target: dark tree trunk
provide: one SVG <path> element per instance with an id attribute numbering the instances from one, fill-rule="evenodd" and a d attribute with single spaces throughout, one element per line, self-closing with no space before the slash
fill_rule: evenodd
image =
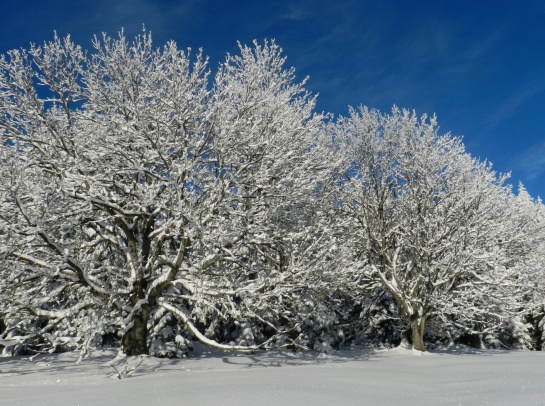
<path id="1" fill-rule="evenodd" d="M 147 342 L 148 335 L 147 326 L 147 322 L 152 308 L 148 305 L 143 305 L 140 311 L 134 314 L 131 321 L 131 325 L 129 329 L 125 331 L 125 333 L 122 339 L 122 344 L 123 352 L 128 356 L 148 354 L 149 350 Z"/>
<path id="2" fill-rule="evenodd" d="M 545 326 L 542 325 L 543 320 L 545 317 L 545 308 L 542 307 L 538 313 L 537 311 L 533 314 L 527 317 L 527 322 L 532 324 L 531 335 L 535 350 L 540 351 L 545 350 L 544 332 L 543 330 Z"/>
<path id="3" fill-rule="evenodd" d="M 413 348 L 419 351 L 426 351 L 426 347 L 424 343 L 424 335 L 426 320 L 423 318 L 419 318 L 411 321 L 411 328 L 412 340 Z"/>

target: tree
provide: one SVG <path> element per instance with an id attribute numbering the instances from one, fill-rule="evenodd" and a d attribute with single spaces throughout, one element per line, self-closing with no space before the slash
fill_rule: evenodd
<path id="1" fill-rule="evenodd" d="M 331 131 L 346 165 L 339 182 L 338 203 L 354 261 L 354 266 L 370 288 L 381 286 L 395 299 L 399 313 L 409 332 L 415 349 L 425 351 L 424 337 L 427 321 L 432 318 L 460 317 L 482 323 L 495 319 L 514 306 L 507 276 L 510 270 L 506 263 L 512 259 L 502 244 L 507 235 L 514 235 L 515 226 L 507 217 L 510 192 L 504 184 L 506 177 L 496 175 L 489 164 L 478 161 L 465 152 L 461 139 L 449 136 L 439 136 L 435 117 L 418 119 L 412 112 L 395 108 L 389 116 L 363 107 L 358 110 L 351 109 L 349 118 L 341 118 Z"/>
<path id="2" fill-rule="evenodd" d="M 151 36 L 145 32 L 130 44 L 121 32 L 117 40 L 104 35 L 101 41 L 95 37 L 93 53 L 86 53 L 68 37 L 32 47 L 29 51 L 12 51 L 0 59 L 0 127 L 2 134 L 0 188 L 0 247 L 2 286 L 0 312 L 7 325 L 2 336 L 51 347 L 87 344 L 109 332 L 121 333 L 123 349 L 127 355 L 146 354 L 155 341 L 167 335 L 181 348 L 185 344 L 180 329 L 166 328 L 176 315 L 200 340 L 217 345 L 214 324 L 254 318 L 275 330 L 261 340 L 261 346 L 284 332 L 263 304 L 301 287 L 301 280 L 310 272 L 302 267 L 305 240 L 302 220 L 327 177 L 315 142 L 323 117 L 312 114 L 314 100 L 294 78 L 293 70 L 284 70 L 280 47 L 273 43 L 240 48 L 241 56 L 228 56 L 210 89 L 206 61 L 200 52 L 193 58 L 170 41 L 161 49 L 153 49 Z"/>
<path id="3" fill-rule="evenodd" d="M 522 298 L 520 303 L 521 313 L 515 320 L 511 321 L 509 334 L 514 346 L 521 348 L 542 349 L 545 341 L 545 300 L 545 281 L 544 277 L 545 261 L 545 208 L 540 199 L 535 199 L 530 196 L 523 184 L 519 183 L 517 195 L 513 197 L 511 204 L 511 218 L 518 226 L 519 235 L 514 239 L 504 239 L 503 243 L 509 247 L 509 254 L 513 261 L 511 265 L 515 270 L 516 282 L 524 287 Z"/>

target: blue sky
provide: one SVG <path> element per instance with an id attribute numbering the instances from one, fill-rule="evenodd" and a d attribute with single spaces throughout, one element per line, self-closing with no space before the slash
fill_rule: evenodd
<path id="1" fill-rule="evenodd" d="M 238 1 L 66 0 L 3 0 L 0 16 L 0 53 L 52 39 L 54 29 L 61 37 L 69 33 L 75 41 L 90 49 L 92 36 L 105 31 L 113 36 L 123 27 L 129 37 L 138 34 L 144 24 L 151 32 L 158 47 L 171 38 L 181 47 L 203 48 L 210 57 L 212 71 L 228 52 L 237 52 L 236 42 L 249 43 L 254 39 L 274 38 L 288 57 L 288 65 L 295 67 L 299 79 L 309 75 L 308 89 L 319 94 L 317 110 L 346 115 L 348 105 L 364 105 L 389 112 L 393 104 L 416 111 L 418 115 L 436 113 L 442 132 L 463 136 L 467 149 L 472 155 L 491 161 L 498 172 L 512 172 L 512 184 L 522 181 L 532 195 L 545 197 L 545 2 L 528 0 L 451 1 L 363 0 Z"/>

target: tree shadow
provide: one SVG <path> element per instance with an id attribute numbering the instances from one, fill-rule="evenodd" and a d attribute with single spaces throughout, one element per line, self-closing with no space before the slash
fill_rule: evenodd
<path id="1" fill-rule="evenodd" d="M 45 374 L 52 378 L 58 375 L 74 374 L 93 375 L 104 373 L 106 375 L 111 374 L 114 370 L 107 364 L 115 359 L 117 351 L 111 350 L 101 351 L 96 352 L 91 358 L 86 358 L 77 363 L 80 353 L 78 352 L 71 352 L 47 354 L 41 354 L 34 356 L 18 356 L 4 357 L 0 358 L 0 371 L 2 375 L 9 374 L 12 376 L 19 376 L 30 375 L 38 373 Z"/>
<path id="2" fill-rule="evenodd" d="M 373 349 L 353 349 L 352 348 L 335 351 L 330 354 L 322 354 L 310 350 L 306 351 L 272 350 L 264 351 L 259 353 L 242 355 L 238 354 L 231 356 L 222 356 L 223 363 L 246 368 L 274 368 L 288 366 L 297 366 L 316 365 L 335 364 L 372 359 L 375 353 Z"/>
<path id="3" fill-rule="evenodd" d="M 221 350 L 212 350 L 202 346 L 188 358 L 177 359 L 148 357 L 149 356 L 133 357 L 120 356 L 117 349 L 96 351 L 93 357 L 76 362 L 79 356 L 78 352 L 38 355 L 34 357 L 19 356 L 0 358 L 0 375 L 5 378 L 38 374 L 42 376 L 46 375 L 48 379 L 86 377 L 123 379 L 157 373 L 164 374 L 179 372 L 231 371 L 264 368 L 335 365 L 361 361 L 377 361 L 381 359 L 402 356 L 428 355 L 433 356 L 451 355 L 456 356 L 491 356 L 499 354 L 510 354 L 511 350 L 489 350 L 470 348 L 453 348 L 435 349 L 423 354 L 407 349 L 398 348 L 379 350 L 367 347 L 349 347 L 334 351 L 330 354 L 322 354 L 311 351 L 272 350 L 251 352 L 241 352 Z"/>

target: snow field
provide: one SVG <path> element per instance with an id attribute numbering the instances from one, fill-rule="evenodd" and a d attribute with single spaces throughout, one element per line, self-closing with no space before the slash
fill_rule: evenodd
<path id="1" fill-rule="evenodd" d="M 351 349 L 336 352 L 327 356 L 307 353 L 271 352 L 253 354 L 241 354 L 225 352 L 199 353 L 188 359 L 131 358 L 127 360 L 116 359 L 114 351 L 99 351 L 94 358 L 76 364 L 77 354 L 69 353 L 37 357 L 31 360 L 24 357 L 0 358 L 0 397 L 2 405 L 29 405 L 58 406 L 125 405 L 140 406 L 163 405 L 432 405 L 543 405 L 545 401 L 545 355 L 540 352 L 512 351 L 476 351 L 423 353 L 402 349 L 378 351 Z M 134 371 L 120 380 L 116 371 L 111 366 L 113 362 L 120 371 L 137 367 Z"/>

